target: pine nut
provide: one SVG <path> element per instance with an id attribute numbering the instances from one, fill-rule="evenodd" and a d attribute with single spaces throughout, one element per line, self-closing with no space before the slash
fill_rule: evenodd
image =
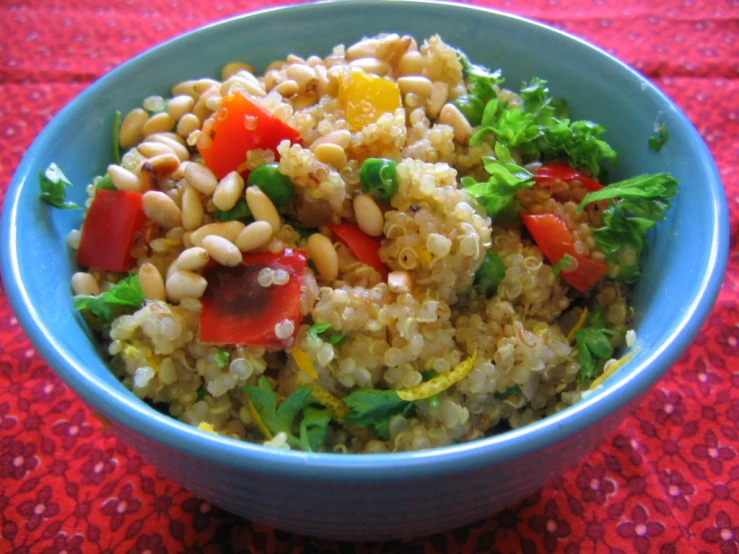
<path id="1" fill-rule="evenodd" d="M 181 118 L 176 127 L 176 130 L 179 135 L 185 138 L 189 136 L 193 131 L 200 129 L 201 121 L 194 114 L 188 113 Z"/>
<path id="2" fill-rule="evenodd" d="M 293 95 L 299 91 L 299 86 L 297 82 L 291 79 L 289 79 L 282 82 L 275 86 L 273 90 L 277 92 L 282 96 L 286 98 Z"/>
<path id="3" fill-rule="evenodd" d="M 322 144 L 336 144 L 345 149 L 351 143 L 351 133 L 347 130 L 335 130 L 317 139 L 310 145 L 310 149 L 315 152 L 316 148 Z"/>
<path id="4" fill-rule="evenodd" d="M 425 63 L 422 54 L 417 51 L 410 51 L 403 55 L 400 60 L 395 74 L 399 76 L 410 75 L 421 75 L 423 71 Z"/>
<path id="5" fill-rule="evenodd" d="M 202 225 L 204 210 L 198 191 L 190 185 L 185 185 L 182 196 L 182 223 L 185 230 L 190 231 L 196 229 Z"/>
<path id="6" fill-rule="evenodd" d="M 432 83 L 432 92 L 426 106 L 426 113 L 431 120 L 435 120 L 444 105 L 448 100 L 449 87 L 447 83 L 440 81 L 436 81 Z"/>
<path id="7" fill-rule="evenodd" d="M 388 276 L 388 284 L 390 291 L 397 294 L 410 292 L 412 288 L 412 281 L 408 272 L 404 271 L 393 271 Z"/>
<path id="8" fill-rule="evenodd" d="M 173 273 L 166 281 L 166 289 L 167 297 L 173 302 L 179 302 L 185 298 L 200 298 L 204 293 L 207 286 L 207 281 L 201 276 L 195 273 L 180 270 Z"/>
<path id="9" fill-rule="evenodd" d="M 177 157 L 182 161 L 188 160 L 191 158 L 188 150 L 184 143 L 174 139 L 171 134 L 157 133 L 147 137 L 147 141 L 151 141 L 163 144 L 170 147 Z M 179 139 L 182 140 L 178 135 L 174 135 Z"/>
<path id="10" fill-rule="evenodd" d="M 337 253 L 330 239 L 319 233 L 314 233 L 309 238 L 307 242 L 307 252 L 309 257 L 314 263 L 318 271 L 321 278 L 325 281 L 332 282 L 337 278 L 339 269 Z"/>
<path id="11" fill-rule="evenodd" d="M 285 73 L 288 79 L 290 79 L 296 82 L 299 88 L 299 90 L 304 91 L 317 84 L 317 77 L 313 68 L 303 63 L 296 63 L 290 65 L 285 69 Z"/>
<path id="12" fill-rule="evenodd" d="M 205 236 L 202 243 L 203 247 L 208 253 L 213 260 L 222 265 L 232 267 L 237 265 L 243 261 L 242 255 L 239 249 L 233 243 L 222 237 L 215 235 Z"/>
<path id="13" fill-rule="evenodd" d="M 122 149 L 128 149 L 136 145 L 142 139 L 142 130 L 149 117 L 148 113 L 144 110 L 140 108 L 136 108 L 128 113 L 122 122 L 119 131 L 119 144 Z"/>
<path id="14" fill-rule="evenodd" d="M 467 119 L 455 105 L 447 102 L 442 109 L 439 115 L 439 122 L 451 126 L 454 131 L 454 140 L 463 145 L 468 142 L 473 133 L 473 129 Z"/>
<path id="15" fill-rule="evenodd" d="M 148 158 L 164 154 L 174 154 L 174 151 L 168 146 L 162 143 L 155 142 L 151 142 L 147 141 L 139 144 L 136 148 L 140 154 Z"/>
<path id="16" fill-rule="evenodd" d="M 138 175 L 141 182 L 142 191 L 159 189 L 159 179 L 156 171 L 149 161 L 144 161 L 137 167 L 136 172 Z"/>
<path id="17" fill-rule="evenodd" d="M 196 82 L 195 80 L 187 80 L 173 86 L 171 90 L 173 96 L 188 96 L 194 99 L 199 95 L 195 91 L 194 87 Z"/>
<path id="18" fill-rule="evenodd" d="M 202 122 L 211 115 L 214 110 L 209 107 L 208 102 L 209 98 L 220 97 L 220 87 L 214 87 L 206 91 L 200 96 L 192 110 L 192 113 L 198 117 Z"/>
<path id="19" fill-rule="evenodd" d="M 75 272 L 72 277 L 71 282 L 73 290 L 76 295 L 89 295 L 94 296 L 100 294 L 100 289 L 98 283 L 92 275 L 86 272 Z"/>
<path id="20" fill-rule="evenodd" d="M 375 55 L 379 59 L 383 60 L 392 66 L 396 66 L 402 56 L 406 53 L 413 42 L 412 38 L 408 36 L 401 37 L 396 34 L 392 34 L 386 36 L 382 39 Z"/>
<path id="21" fill-rule="evenodd" d="M 221 72 L 221 81 L 225 81 L 235 74 L 241 71 L 246 71 L 253 74 L 255 69 L 250 65 L 245 63 L 235 62 L 231 62 L 224 66 Z"/>
<path id="22" fill-rule="evenodd" d="M 274 205 L 267 195 L 257 186 L 251 186 L 247 188 L 246 195 L 247 204 L 256 221 L 266 221 L 271 225 L 274 233 L 280 230 L 281 222 L 280 217 Z"/>
<path id="23" fill-rule="evenodd" d="M 148 300 L 153 300 L 166 301 L 166 292 L 163 278 L 156 266 L 149 262 L 144 262 L 138 270 L 138 276 L 144 298 Z"/>
<path id="24" fill-rule="evenodd" d="M 244 228 L 239 234 L 234 243 L 241 252 L 248 252 L 264 246 L 271 239 L 273 232 L 272 226 L 265 221 L 255 221 Z"/>
<path id="25" fill-rule="evenodd" d="M 180 136 L 173 132 L 162 132 L 155 135 L 158 137 L 164 137 L 169 139 L 183 146 L 186 146 L 186 141 Z"/>
<path id="26" fill-rule="evenodd" d="M 120 166 L 112 164 L 108 166 L 108 173 L 115 188 L 119 190 L 135 192 L 141 192 L 143 188 L 142 184 L 138 176 L 132 172 Z"/>
<path id="27" fill-rule="evenodd" d="M 357 223 L 361 230 L 371 237 L 378 237 L 383 234 L 384 224 L 384 217 L 382 211 L 372 197 L 365 193 L 357 195 L 353 200 L 353 207 Z"/>
<path id="28" fill-rule="evenodd" d="M 216 187 L 213 194 L 213 202 L 218 209 L 224 211 L 230 210 L 234 207 L 241 196 L 244 189 L 244 180 L 237 171 L 232 171 L 222 178 Z"/>
<path id="29" fill-rule="evenodd" d="M 161 112 L 150 117 L 144 125 L 142 129 L 142 134 L 146 137 L 155 133 L 166 132 L 171 131 L 177 122 L 166 112 Z"/>
<path id="30" fill-rule="evenodd" d="M 148 163 L 153 167 L 156 172 L 157 176 L 161 177 L 169 175 L 175 172 L 178 168 L 180 164 L 180 159 L 174 154 L 168 153 L 155 156 L 149 159 L 147 163 Z"/>
<path id="31" fill-rule="evenodd" d="M 380 41 L 376 39 L 368 38 L 370 39 L 364 39 L 350 46 L 346 51 L 345 56 L 348 61 L 351 61 L 359 58 L 372 57 L 376 56 Z"/>
<path id="32" fill-rule="evenodd" d="M 209 78 L 203 78 L 198 80 L 197 80 L 193 86 L 193 88 L 196 93 L 201 95 L 208 90 L 215 86 L 220 86 L 219 82 Z"/>
<path id="33" fill-rule="evenodd" d="M 170 116 L 177 121 L 178 121 L 193 108 L 195 102 L 193 98 L 187 95 L 179 95 L 170 99 L 167 105 L 167 111 Z"/>
<path id="34" fill-rule="evenodd" d="M 189 163 L 184 170 L 184 178 L 188 184 L 207 196 L 212 195 L 219 183 L 217 179 L 210 169 L 203 165 L 198 163 Z"/>
<path id="35" fill-rule="evenodd" d="M 210 257 L 206 249 L 202 247 L 190 247 L 180 253 L 180 254 L 173 264 L 177 270 L 196 271 L 203 268 L 210 261 Z"/>
<path id="36" fill-rule="evenodd" d="M 142 204 L 144 212 L 150 220 L 163 227 L 168 229 L 180 226 L 182 221 L 182 216 L 179 208 L 171 198 L 164 193 L 159 191 L 148 191 L 143 196 Z"/>
<path id="37" fill-rule="evenodd" d="M 305 92 L 298 95 L 292 100 L 292 106 L 295 111 L 310 107 L 316 104 L 318 100 L 318 98 L 315 92 L 309 91 L 311 92 Z"/>
<path id="38" fill-rule="evenodd" d="M 338 170 L 340 170 L 347 164 L 347 158 L 345 150 L 340 145 L 329 143 L 325 143 L 317 146 L 315 150 L 315 155 L 318 160 L 326 164 L 331 165 Z"/>
<path id="39" fill-rule="evenodd" d="M 206 236 L 213 235 L 221 236 L 232 242 L 234 242 L 241 231 L 244 229 L 245 225 L 239 221 L 230 221 L 226 222 L 218 222 L 205 225 L 192 232 L 190 236 L 191 243 L 195 246 L 202 246 L 202 241 Z"/>
<path id="40" fill-rule="evenodd" d="M 390 70 L 390 66 L 388 63 L 373 57 L 354 59 L 349 65 L 353 67 L 362 69 L 364 72 L 380 76 L 384 76 L 388 74 Z"/>
<path id="41" fill-rule="evenodd" d="M 432 91 L 432 83 L 428 78 L 421 76 L 409 76 L 405 77 L 401 77 L 397 79 L 397 83 L 403 95 L 411 93 L 423 98 L 430 98 Z"/>

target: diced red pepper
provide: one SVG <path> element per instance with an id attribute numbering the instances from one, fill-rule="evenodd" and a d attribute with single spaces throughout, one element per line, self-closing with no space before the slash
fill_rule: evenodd
<path id="1" fill-rule="evenodd" d="M 537 185 L 551 188 L 559 182 L 564 182 L 570 184 L 574 181 L 578 181 L 588 190 L 592 192 L 602 189 L 603 185 L 579 172 L 568 165 L 563 163 L 553 162 L 541 166 L 534 174 L 534 179 Z"/>
<path id="2" fill-rule="evenodd" d="M 275 336 L 275 325 L 288 319 L 293 322 L 297 333 L 300 320 L 300 296 L 303 273 L 307 263 L 306 252 L 296 249 L 286 249 L 279 253 L 263 252 L 243 255 L 243 264 L 232 267 L 213 265 L 205 269 L 203 276 L 209 284 L 202 298 L 202 309 L 200 315 L 200 340 L 205 343 L 232 344 L 285 348 L 285 342 Z M 289 276 L 287 284 L 264 287 L 258 283 L 258 273 L 265 268 L 285 270 Z"/>
<path id="3" fill-rule="evenodd" d="M 80 245 L 77 255 L 78 262 L 81 266 L 101 269 L 114 272 L 127 272 L 137 264 L 131 252 L 136 240 L 141 237 L 148 220 L 143 210 L 141 194 L 134 192 L 100 189 L 96 194 L 84 221 Z"/>
<path id="4" fill-rule="evenodd" d="M 577 268 L 569 273 L 565 267 L 559 275 L 570 285 L 583 293 L 591 286 L 607 274 L 608 270 L 607 264 L 582 255 L 576 252 L 574 246 L 574 237 L 564 221 L 553 213 L 543 213 L 539 214 L 522 214 L 523 222 L 539 248 L 553 265 L 567 255 L 577 260 Z"/>
<path id="5" fill-rule="evenodd" d="M 236 91 L 231 93 L 223 99 L 220 108 L 213 117 L 212 132 L 198 141 L 198 148 L 206 165 L 220 179 L 246 161 L 246 152 L 256 149 L 272 150 L 278 158 L 277 147 L 282 140 L 299 141 L 299 132 L 275 117 L 263 108 L 255 103 L 244 92 Z"/>
<path id="6" fill-rule="evenodd" d="M 379 255 L 379 251 L 381 244 L 381 238 L 371 237 L 362 231 L 358 226 L 351 224 L 337 224 L 327 226 L 339 241 L 349 248 L 353 255 L 361 262 L 372 267 L 382 275 L 383 280 L 387 280 L 389 269 L 381 260 Z"/>

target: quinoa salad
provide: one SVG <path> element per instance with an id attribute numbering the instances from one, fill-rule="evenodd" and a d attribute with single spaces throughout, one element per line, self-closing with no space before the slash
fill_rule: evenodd
<path id="1" fill-rule="evenodd" d="M 219 79 L 201 77 L 175 84 L 167 96 L 150 96 L 113 122 L 113 163 L 87 186 L 87 201 L 81 208 L 65 198 L 70 183 L 55 163 L 41 174 L 41 199 L 58 208 L 84 210 L 82 225 L 67 238 L 81 268 L 72 278 L 74 306 L 99 337 L 111 370 L 134 395 L 175 418 L 207 432 L 278 448 L 331 453 L 382 453 L 428 449 L 470 441 L 531 423 L 574 404 L 620 367 L 637 351 L 629 289 L 639 278 L 647 231 L 664 218 L 678 185 L 669 174 L 640 175 L 609 184 L 607 173 L 617 158 L 598 123 L 570 118 L 566 102 L 551 95 L 546 81 L 535 76 L 525 83 L 505 82 L 503 74 L 476 64 L 436 35 L 418 43 L 413 37 L 385 34 L 334 48 L 326 57 L 289 55 L 258 72 L 242 61 L 226 64 Z M 644 147 L 658 150 L 668 137 L 663 127 L 656 137 L 644 137 Z"/>

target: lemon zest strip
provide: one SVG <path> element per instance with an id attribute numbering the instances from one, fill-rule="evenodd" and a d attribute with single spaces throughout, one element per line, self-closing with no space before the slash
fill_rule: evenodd
<path id="1" fill-rule="evenodd" d="M 318 377 L 317 372 L 316 372 L 312 361 L 308 355 L 302 350 L 298 348 L 291 348 L 290 353 L 295 361 L 298 368 L 306 374 L 312 379 L 317 379 Z"/>
<path id="2" fill-rule="evenodd" d="M 477 353 L 475 352 L 471 357 L 458 364 L 454 369 L 447 373 L 440 375 L 409 389 L 403 389 L 395 391 L 402 400 L 411 401 L 419 400 L 429 398 L 444 391 L 463 379 L 473 368 Z"/>
<path id="3" fill-rule="evenodd" d="M 587 320 L 588 314 L 588 309 L 584 307 L 584 309 L 575 325 L 572 328 L 567 335 L 567 340 L 571 345 L 575 339 L 575 334 L 584 327 Z"/>
<path id="4" fill-rule="evenodd" d="M 605 372 L 590 384 L 589 390 L 593 390 L 602 384 L 620 368 L 633 358 L 640 350 L 639 346 L 631 352 L 609 366 Z"/>

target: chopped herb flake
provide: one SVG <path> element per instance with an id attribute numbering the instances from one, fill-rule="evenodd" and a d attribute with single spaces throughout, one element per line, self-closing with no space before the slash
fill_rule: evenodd
<path id="1" fill-rule="evenodd" d="M 40 173 L 40 192 L 39 196 L 42 201 L 56 208 L 67 210 L 81 209 L 77 204 L 66 199 L 66 188 L 73 185 L 65 176 L 61 170 L 55 163 L 51 163 L 46 170 Z"/>
<path id="2" fill-rule="evenodd" d="M 109 327 L 114 315 L 127 311 L 133 311 L 143 305 L 144 297 L 138 277 L 134 272 L 127 277 L 123 279 L 110 289 L 98 295 L 77 295 L 73 297 L 74 306 L 78 311 L 86 310 L 92 315 L 105 327 Z"/>

